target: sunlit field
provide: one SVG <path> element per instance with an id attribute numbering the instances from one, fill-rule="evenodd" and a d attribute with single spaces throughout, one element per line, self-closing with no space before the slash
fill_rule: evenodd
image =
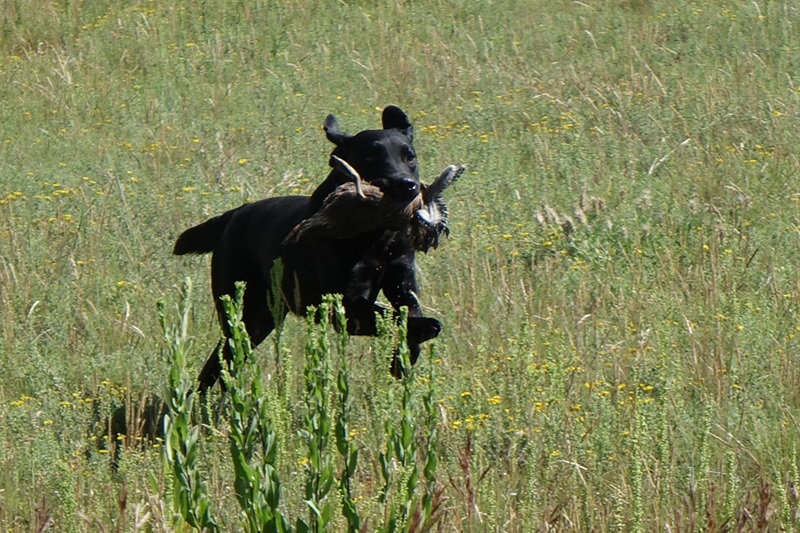
<path id="1" fill-rule="evenodd" d="M 0 455 L 0 529 L 11 532 L 182 531 L 461 531 L 797 531 L 800 520 L 800 10 L 793 2 L 665 1 L 295 1 L 7 0 L 0 5 Z M 388 374 L 393 332 L 379 339 L 337 337 L 330 326 L 292 317 L 244 362 L 226 394 L 216 390 L 204 403 L 191 393 L 198 370 L 219 339 L 206 256 L 172 256 L 173 241 L 182 230 L 250 200 L 310 192 L 327 176 L 330 145 L 320 127 L 329 112 L 349 134 L 379 126 L 382 107 L 397 104 L 413 118 L 422 179 L 429 182 L 448 164 L 467 164 L 465 175 L 446 192 L 453 234 L 436 250 L 418 256 L 422 307 L 446 326 L 405 381 Z M 165 401 L 173 407 L 166 434 L 156 412 Z"/>

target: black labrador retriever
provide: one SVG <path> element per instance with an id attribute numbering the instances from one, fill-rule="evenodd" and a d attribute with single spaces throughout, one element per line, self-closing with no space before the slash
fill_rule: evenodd
<path id="1" fill-rule="evenodd" d="M 267 302 L 278 296 L 292 313 L 304 314 L 308 306 L 319 305 L 324 294 L 342 293 L 348 332 L 357 335 L 377 334 L 375 312 L 386 314 L 388 310 L 374 303 L 381 290 L 395 310 L 407 305 L 409 312 L 407 338 L 412 364 L 420 354 L 420 344 L 437 336 L 443 327 L 438 320 L 423 316 L 417 299 L 418 287 L 415 276 L 415 251 L 406 232 L 383 228 L 362 232 L 354 230 L 352 238 L 333 239 L 322 234 L 309 235 L 293 243 L 283 243 L 286 236 L 297 224 L 317 212 L 326 197 L 339 186 L 353 178 L 332 164 L 333 170 L 311 196 L 291 196 L 270 198 L 242 205 L 183 232 L 174 246 L 175 255 L 213 253 L 211 262 L 212 288 L 220 323 L 227 337 L 227 321 L 219 297 L 234 294 L 236 281 L 246 282 L 243 304 L 243 321 L 254 346 L 260 344 L 274 328 L 277 319 Z M 387 106 L 382 113 L 382 130 L 366 130 L 352 136 L 340 131 L 335 117 L 329 114 L 324 123 L 325 136 L 336 146 L 332 153 L 350 164 L 363 179 L 399 201 L 412 201 L 421 191 L 413 139 L 413 128 L 406 114 L 399 107 Z M 206 362 L 199 376 L 199 391 L 206 391 L 220 378 L 221 366 L 217 347 Z M 281 295 L 272 295 L 272 269 L 276 259 L 282 259 Z M 395 357 L 390 371 L 397 377 L 402 374 L 402 366 Z M 222 356 L 227 361 L 232 360 L 228 343 L 222 340 Z"/>

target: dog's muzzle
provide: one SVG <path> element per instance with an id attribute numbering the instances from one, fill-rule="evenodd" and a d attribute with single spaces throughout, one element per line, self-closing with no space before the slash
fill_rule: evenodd
<path id="1" fill-rule="evenodd" d="M 376 185 L 387 195 L 399 201 L 410 201 L 416 197 L 420 192 L 420 182 L 405 178 L 395 179 L 377 180 Z"/>

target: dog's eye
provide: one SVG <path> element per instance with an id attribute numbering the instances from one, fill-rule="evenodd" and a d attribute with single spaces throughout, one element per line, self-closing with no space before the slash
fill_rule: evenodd
<path id="1" fill-rule="evenodd" d="M 409 152 L 407 153 L 406 154 L 406 158 L 407 162 L 411 163 L 415 161 L 416 159 L 416 154 L 413 152 Z"/>

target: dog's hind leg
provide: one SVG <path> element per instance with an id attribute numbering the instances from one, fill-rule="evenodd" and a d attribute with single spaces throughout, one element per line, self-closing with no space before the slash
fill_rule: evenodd
<path id="1" fill-rule="evenodd" d="M 228 338 L 221 339 L 206 361 L 198 377 L 198 391 L 203 394 L 216 383 L 220 379 L 222 371 L 221 360 L 229 363 L 233 360 L 233 356 Z M 249 334 L 251 346 L 255 347 L 261 343 L 269 334 L 274 327 L 269 327 L 269 329 L 262 329 Z M 225 389 L 224 382 L 220 382 L 224 391 Z M 270 317 L 270 325 L 273 321 Z"/>
<path id="2" fill-rule="evenodd" d="M 249 337 L 251 346 L 254 348 L 264 341 L 274 328 L 275 320 L 265 304 L 266 289 L 263 284 L 253 282 L 250 286 L 246 287 L 244 297 L 242 319 Z M 218 309 L 220 322 L 223 328 L 224 337 L 218 344 L 206 361 L 198 377 L 198 389 L 202 394 L 219 380 L 222 370 L 221 360 L 229 363 L 233 358 L 229 339 L 228 320 L 221 306 Z M 221 384 L 224 390 L 224 383 Z"/>
<path id="3" fill-rule="evenodd" d="M 222 356 L 226 361 L 231 359 L 229 346 L 227 340 L 223 338 L 219 342 L 206 361 L 198 377 L 198 390 L 202 395 L 220 379 L 222 368 L 220 358 L 220 350 L 223 351 Z"/>

